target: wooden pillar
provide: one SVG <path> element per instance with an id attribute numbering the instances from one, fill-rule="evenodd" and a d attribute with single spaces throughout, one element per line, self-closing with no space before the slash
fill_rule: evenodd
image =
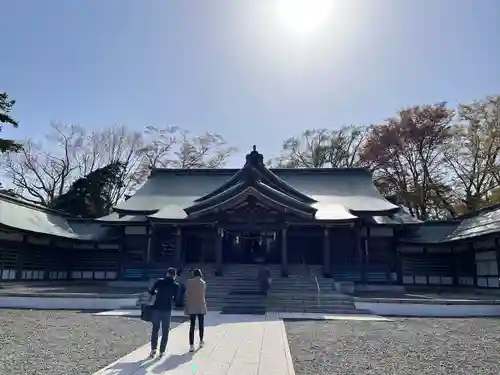
<path id="1" fill-rule="evenodd" d="M 152 227 L 150 226 L 148 227 L 147 228 L 147 243 L 146 260 L 146 265 L 149 267 L 151 263 L 152 259 Z"/>
<path id="2" fill-rule="evenodd" d="M 366 228 L 365 235 L 362 241 L 363 263 L 363 283 L 367 283 L 367 274 L 369 270 L 370 272 L 370 253 L 369 249 L 371 236 L 371 228 L 372 227 L 368 226 Z"/>
<path id="3" fill-rule="evenodd" d="M 283 228 L 281 232 L 281 269 L 282 277 L 288 277 L 288 256 L 287 235 L 287 228 Z"/>
<path id="4" fill-rule="evenodd" d="M 360 274 L 361 278 L 361 282 L 364 284 L 366 282 L 365 259 L 365 246 L 364 239 L 362 231 L 363 227 L 361 225 L 357 225 L 356 227 L 355 234 L 356 238 L 355 240 L 357 257 L 358 259 L 358 267 Z"/>
<path id="5" fill-rule="evenodd" d="M 22 279 L 22 275 L 23 271 L 24 263 L 26 257 L 28 242 L 28 237 L 27 235 L 23 235 L 23 237 L 22 241 L 18 250 L 18 254 L 16 272 L 16 280 L 18 280 Z"/>
<path id="6" fill-rule="evenodd" d="M 116 273 L 117 271 L 116 279 L 119 280 L 122 278 L 123 270 L 124 255 L 123 248 L 123 241 L 120 239 L 117 244 L 117 258 Z"/>
<path id="7" fill-rule="evenodd" d="M 453 266 L 453 276 L 452 274 L 453 282 L 453 286 L 457 287 L 458 285 L 459 287 L 459 259 L 458 254 L 455 250 L 455 247 L 452 245 L 450 245 L 450 253 L 452 258 Z"/>
<path id="8" fill-rule="evenodd" d="M 120 227 L 118 230 L 120 235 L 119 235 L 117 244 L 118 246 L 118 256 L 117 275 L 117 279 L 121 279 L 123 275 L 123 270 L 125 265 L 126 257 L 124 246 L 125 237 L 124 232 L 124 227 Z"/>
<path id="9" fill-rule="evenodd" d="M 495 238 L 494 242 L 495 242 L 496 257 L 497 263 L 497 273 L 500 277 L 500 249 L 499 238 Z"/>
<path id="10" fill-rule="evenodd" d="M 176 230 L 176 243 L 174 257 L 174 267 L 179 270 L 182 266 L 182 231 L 180 225 Z"/>
<path id="11" fill-rule="evenodd" d="M 429 285 L 429 258 L 428 249 L 425 245 L 423 248 L 423 252 L 425 263 L 425 271 L 426 285 Z"/>
<path id="12" fill-rule="evenodd" d="M 220 228 L 217 228 L 216 237 L 216 247 L 215 251 L 216 259 L 216 270 L 215 272 L 216 276 L 222 276 L 223 274 L 223 249 L 222 247 L 223 243 L 223 239 L 224 233 L 223 228 L 218 227 Z"/>
<path id="13" fill-rule="evenodd" d="M 56 241 L 52 238 L 50 238 L 48 245 L 45 251 L 44 268 L 44 272 L 43 279 L 46 280 L 50 280 L 50 276 L 51 268 L 53 262 L 52 258 L 55 256 L 55 252 L 53 250 L 54 241 Z"/>
<path id="14" fill-rule="evenodd" d="M 64 259 L 66 270 L 66 279 L 71 281 L 72 277 L 72 266 L 74 262 L 73 260 L 75 255 L 74 244 L 73 240 L 68 240 L 68 242 L 64 244 Z"/>
<path id="15" fill-rule="evenodd" d="M 394 267 L 396 274 L 397 279 L 396 282 L 397 284 L 402 285 L 403 283 L 403 275 L 402 258 L 401 253 L 399 247 L 400 246 L 399 241 L 400 233 L 401 229 L 395 230 L 397 229 L 393 228 L 393 250 L 395 254 L 395 263 Z"/>
<path id="16" fill-rule="evenodd" d="M 468 243 L 468 251 L 472 254 L 472 258 L 474 263 L 473 280 L 473 286 L 476 287 L 478 286 L 477 268 L 477 264 L 475 256 L 474 246 L 473 241 L 472 241 Z"/>
<path id="17" fill-rule="evenodd" d="M 323 243 L 323 271 L 324 277 L 330 278 L 331 276 L 331 247 L 330 234 L 330 230 L 328 227 L 324 228 Z"/>

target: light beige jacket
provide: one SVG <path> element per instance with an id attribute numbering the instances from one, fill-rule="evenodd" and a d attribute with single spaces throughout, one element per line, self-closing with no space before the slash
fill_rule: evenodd
<path id="1" fill-rule="evenodd" d="M 206 314 L 207 312 L 206 301 L 205 297 L 206 285 L 205 281 L 199 277 L 195 277 L 188 280 L 186 284 L 185 305 L 185 315 L 200 314 Z"/>

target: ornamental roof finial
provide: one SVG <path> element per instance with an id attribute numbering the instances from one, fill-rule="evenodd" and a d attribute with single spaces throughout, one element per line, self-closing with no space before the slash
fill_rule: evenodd
<path id="1" fill-rule="evenodd" d="M 253 145 L 253 151 L 248 154 L 247 153 L 246 160 L 247 164 L 251 165 L 255 167 L 261 164 L 263 164 L 263 155 L 260 154 L 256 149 L 256 145 Z"/>

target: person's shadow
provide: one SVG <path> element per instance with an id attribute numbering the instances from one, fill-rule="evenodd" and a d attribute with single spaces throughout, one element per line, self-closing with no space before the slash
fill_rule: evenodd
<path id="1" fill-rule="evenodd" d="M 148 370 L 155 374 L 162 374 L 167 371 L 172 370 L 192 360 L 195 352 L 187 352 L 182 354 L 175 354 L 168 356 L 165 360 L 160 362 L 156 362 L 154 367 L 153 367 Z"/>
<path id="2" fill-rule="evenodd" d="M 182 354 L 167 355 L 162 358 L 158 357 L 158 356 L 152 359 L 148 358 L 135 362 L 119 363 L 107 370 L 114 375 L 129 374 L 137 375 L 161 374 L 169 370 L 172 370 L 190 361 L 195 353 L 196 352 L 189 352 Z"/>

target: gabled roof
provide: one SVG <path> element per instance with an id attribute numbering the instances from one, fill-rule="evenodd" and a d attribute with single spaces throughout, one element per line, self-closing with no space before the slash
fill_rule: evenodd
<path id="1" fill-rule="evenodd" d="M 265 167 L 263 160 L 263 156 L 256 151 L 255 145 L 253 151 L 247 155 L 246 162 L 243 168 L 232 176 L 229 180 L 217 188 L 202 197 L 198 198 L 195 203 L 184 209 L 189 217 L 199 216 L 205 214 L 216 211 L 218 212 L 237 205 L 244 201 L 247 202 L 250 197 L 266 205 L 274 207 L 285 212 L 295 213 L 294 214 L 312 219 L 317 210 L 309 204 L 317 202 L 316 201 L 292 187 L 275 175 Z"/>
<path id="2" fill-rule="evenodd" d="M 259 193 L 265 195 L 263 190 L 272 192 L 274 200 L 283 198 L 279 203 L 285 207 L 293 204 L 290 202 L 300 202 L 309 206 L 316 210 L 315 218 L 323 220 L 352 220 L 361 215 L 372 216 L 389 216 L 400 208 L 384 199 L 373 183 L 371 174 L 368 170 L 361 168 L 287 169 L 269 169 L 259 163 L 259 168 L 254 168 L 254 173 L 258 172 L 259 180 L 263 187 Z M 154 169 L 145 184 L 129 199 L 115 207 L 116 211 L 122 214 L 135 215 L 143 214 L 148 215 L 153 219 L 184 219 L 188 216 L 185 209 L 190 209 L 197 204 L 217 196 L 219 201 L 228 194 L 228 190 L 252 176 L 241 169 Z M 263 157 L 257 153 L 259 160 Z"/>
<path id="3" fill-rule="evenodd" d="M 304 203 L 316 203 L 316 201 L 310 197 L 304 194 L 280 178 L 266 167 L 263 161 L 263 155 L 258 153 L 255 144 L 251 153 L 247 155 L 244 167 L 234 174 L 229 180 L 219 187 L 211 192 L 197 199 L 196 202 L 201 202 L 221 194 L 239 183 L 245 182 L 247 185 L 251 184 L 255 181 L 260 181 L 264 185 L 275 189 L 284 195 Z"/>
<path id="4" fill-rule="evenodd" d="M 67 238 L 88 241 L 95 240 L 103 237 L 107 231 L 98 223 L 93 221 L 85 222 L 77 219 L 73 220 L 70 216 L 58 211 L 48 209 L 41 206 L 35 205 L 8 195 L 0 194 L 0 225 L 6 227 L 31 233 L 35 233 Z"/>

